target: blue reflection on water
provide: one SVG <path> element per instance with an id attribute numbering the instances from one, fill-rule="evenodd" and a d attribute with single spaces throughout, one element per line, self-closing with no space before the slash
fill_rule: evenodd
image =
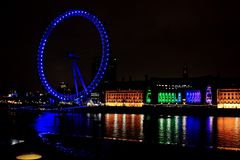
<path id="1" fill-rule="evenodd" d="M 50 133 L 66 135 L 71 135 L 88 136 L 92 136 L 97 133 L 94 127 L 94 122 L 98 120 L 99 119 L 99 115 L 82 114 L 68 113 L 60 114 L 62 113 L 50 113 L 46 112 L 38 117 L 35 122 L 35 128 L 38 133 Z"/>
<path id="2" fill-rule="evenodd" d="M 35 128 L 38 133 L 59 133 L 59 122 L 56 117 L 59 115 L 56 113 L 46 113 L 44 114 L 39 116 L 36 120 L 35 124 Z"/>

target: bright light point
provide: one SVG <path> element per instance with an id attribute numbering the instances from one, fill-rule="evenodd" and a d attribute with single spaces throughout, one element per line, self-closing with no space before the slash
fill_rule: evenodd
<path id="1" fill-rule="evenodd" d="M 25 140 L 12 139 L 11 140 L 11 145 L 14 145 L 19 143 L 23 143 L 24 141 Z"/>

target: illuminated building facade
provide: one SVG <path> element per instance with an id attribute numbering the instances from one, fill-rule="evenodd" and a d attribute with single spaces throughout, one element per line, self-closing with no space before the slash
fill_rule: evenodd
<path id="1" fill-rule="evenodd" d="M 211 105 L 212 105 L 212 90 L 210 85 L 208 85 L 206 91 L 206 97 L 205 98 L 206 104 Z"/>
<path id="2" fill-rule="evenodd" d="M 159 92 L 158 95 L 158 103 L 181 103 L 182 99 L 180 98 L 182 97 L 180 91 L 179 93 L 169 92 Z"/>
<path id="3" fill-rule="evenodd" d="M 109 90 L 105 92 L 105 105 L 108 106 L 118 106 L 135 107 L 142 107 L 143 103 L 143 91 L 141 90 Z"/>
<path id="4" fill-rule="evenodd" d="M 188 104 L 201 103 L 201 91 L 199 90 L 186 90 L 186 103 Z"/>
<path id="5" fill-rule="evenodd" d="M 204 77 L 200 77 L 190 78 L 186 75 L 182 78 L 152 78 L 150 81 L 151 97 L 151 103 L 154 104 L 184 104 L 189 105 L 193 104 L 212 105 L 214 102 L 216 105 L 216 83 L 214 78 Z M 146 95 L 146 100 L 147 98 L 147 93 Z"/>
<path id="6" fill-rule="evenodd" d="M 234 88 L 232 89 L 218 89 L 217 92 L 217 107 L 220 108 L 240 108 L 240 88 Z"/>
<path id="7" fill-rule="evenodd" d="M 98 92 L 92 92 L 90 96 L 90 98 L 88 102 L 87 101 L 87 106 L 101 106 L 102 105 L 101 98 L 101 94 Z"/>
<path id="8" fill-rule="evenodd" d="M 189 90 L 194 89 L 193 85 L 190 83 L 183 82 L 181 78 L 163 78 L 159 79 L 156 79 L 152 80 L 151 86 L 152 92 L 152 103 L 161 104 L 179 104 L 186 103 L 186 90 Z"/>

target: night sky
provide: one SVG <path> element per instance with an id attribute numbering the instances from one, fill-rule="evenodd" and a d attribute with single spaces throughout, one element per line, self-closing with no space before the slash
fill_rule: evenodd
<path id="1" fill-rule="evenodd" d="M 240 77 L 239 50 L 240 52 L 240 38 L 239 31 L 240 25 L 239 3 L 233 1 L 205 0 L 198 1 L 188 0 L 154 0 L 150 1 L 142 0 L 135 1 L 127 0 L 116 1 L 112 0 L 45 0 L 21 1 L 13 0 L 1 5 L 1 29 L 0 68 L 1 75 L 0 80 L 0 92 L 7 89 L 14 88 L 29 90 L 37 90 L 41 89 L 41 84 L 38 77 L 36 64 L 37 50 L 42 34 L 51 21 L 61 13 L 73 9 L 83 9 L 90 12 L 95 15 L 101 20 L 108 32 L 111 45 L 111 55 L 118 59 L 117 71 L 119 81 L 123 76 L 127 80 L 130 75 L 133 80 L 143 80 L 145 75 L 152 77 L 181 77 L 183 64 L 187 62 L 189 69 L 189 76 L 192 77 L 209 75 L 227 77 Z M 63 56 L 70 52 L 80 54 L 82 59 L 88 60 L 81 62 L 83 72 L 86 72 L 86 82 L 90 75 L 90 67 L 91 59 L 96 55 L 100 55 L 99 51 L 101 50 L 99 36 L 93 25 L 80 17 L 67 20 L 57 27 L 50 39 L 46 49 L 46 73 L 50 83 L 55 84 L 61 81 L 71 81 L 72 75 L 71 76 L 70 62 Z"/>

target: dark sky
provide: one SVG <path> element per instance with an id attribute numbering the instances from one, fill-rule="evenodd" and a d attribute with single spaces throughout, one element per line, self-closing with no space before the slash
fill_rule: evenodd
<path id="1" fill-rule="evenodd" d="M 239 25 L 240 23 L 239 4 L 237 1 L 205 0 L 198 1 L 188 0 L 154 0 L 150 1 L 142 0 L 135 1 L 129 0 L 116 1 L 112 0 L 45 0 L 23 1 L 12 0 L 1 5 L 1 29 L 0 68 L 1 75 L 0 82 L 0 91 L 11 87 L 33 90 L 41 89 L 41 85 L 37 74 L 36 63 L 37 50 L 42 34 L 46 28 L 55 17 L 61 13 L 73 9 L 83 9 L 88 11 L 97 16 L 103 23 L 109 34 L 111 45 L 111 55 L 118 59 L 118 79 L 132 77 L 133 80 L 142 80 L 146 74 L 150 77 L 180 77 L 183 65 L 187 62 L 189 69 L 189 76 L 220 75 L 224 77 L 240 77 L 240 61 L 239 57 L 240 45 Z M 47 75 L 52 83 L 63 80 L 68 80 L 71 75 L 68 64 L 64 62 L 67 59 L 61 58 L 68 52 L 81 53 L 82 56 L 99 54 L 100 46 L 97 31 L 91 23 L 78 18 L 65 21 L 55 30 L 49 41 L 46 51 L 46 57 Z M 83 67 L 84 72 L 88 71 L 90 60 L 84 69 Z"/>

